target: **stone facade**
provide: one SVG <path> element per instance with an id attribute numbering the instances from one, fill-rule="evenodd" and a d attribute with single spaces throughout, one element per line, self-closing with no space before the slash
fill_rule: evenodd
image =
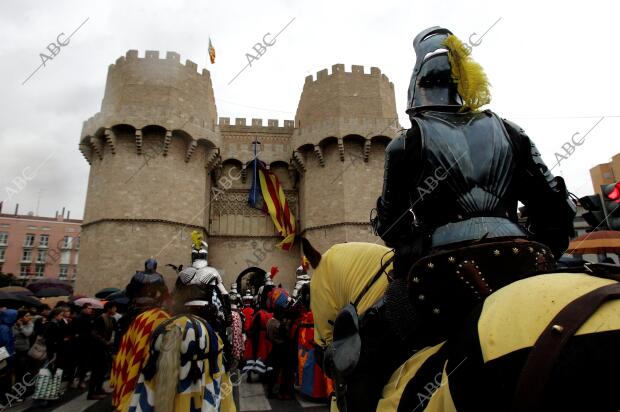
<path id="1" fill-rule="evenodd" d="M 297 222 L 298 229 L 322 252 L 335 243 L 351 241 L 379 241 L 370 231 L 369 214 L 381 191 L 385 146 L 400 128 L 397 120 L 393 84 L 375 67 L 365 74 L 363 66 L 352 66 L 352 72 L 346 72 L 344 65 L 338 64 L 305 79 L 295 120 L 275 120 L 218 118 L 210 74 L 205 68 L 198 74 L 196 64 L 188 60 L 182 65 L 178 53 L 168 52 L 163 60 L 156 51 L 147 51 L 143 58 L 133 49 L 110 66 L 101 111 L 84 123 L 78 147 L 91 166 L 82 232 L 77 291 L 89 294 L 108 286 L 123 287 L 135 270 L 141 269 L 145 259 L 152 256 L 158 259 L 161 271 L 172 286 L 176 274 L 167 264 L 189 264 L 192 229 L 202 231 L 209 244 L 210 263 L 221 271 L 228 287 L 247 266 L 280 267 L 276 281 L 289 288 L 294 285 L 294 271 L 301 261 L 298 244 L 288 253 L 274 247 L 281 240 L 269 216 L 248 206 L 247 199 L 252 177 L 253 141 L 257 138 L 260 143 L 258 157 L 278 176 Z"/>

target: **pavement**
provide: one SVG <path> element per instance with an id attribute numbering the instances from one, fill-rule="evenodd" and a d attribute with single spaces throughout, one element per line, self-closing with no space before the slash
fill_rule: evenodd
<path id="1" fill-rule="evenodd" d="M 238 412 L 256 412 L 263 411 L 286 412 L 329 412 L 329 407 L 324 403 L 319 403 L 305 397 L 297 392 L 295 399 L 289 400 L 268 399 L 263 384 L 242 382 L 239 386 L 234 389 L 233 394 Z M 68 389 L 61 399 L 43 407 L 35 405 L 30 397 L 21 402 L 6 408 L 0 412 L 108 412 L 113 411 L 110 396 L 98 401 L 88 400 L 86 391 L 82 389 Z"/>

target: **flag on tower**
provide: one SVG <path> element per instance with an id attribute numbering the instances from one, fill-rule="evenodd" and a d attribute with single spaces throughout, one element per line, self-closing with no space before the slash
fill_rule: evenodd
<path id="1" fill-rule="evenodd" d="M 250 206 L 261 210 L 270 215 L 277 230 L 284 240 L 276 246 L 287 251 L 293 246 L 296 229 L 295 224 L 295 219 L 289 208 L 287 199 L 276 175 L 271 171 L 267 169 L 264 163 L 255 158 L 252 165 L 255 171 L 249 195 L 248 202 Z"/>
<path id="2" fill-rule="evenodd" d="M 209 36 L 209 46 L 208 51 L 210 59 L 211 64 L 213 64 L 215 63 L 215 59 L 216 53 L 215 55 L 215 50 L 212 44 L 211 38 Z"/>

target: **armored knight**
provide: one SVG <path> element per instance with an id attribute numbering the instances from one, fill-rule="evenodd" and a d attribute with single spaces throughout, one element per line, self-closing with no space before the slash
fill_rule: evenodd
<path id="1" fill-rule="evenodd" d="M 296 283 L 291 295 L 294 301 L 297 301 L 300 295 L 301 288 L 305 285 L 310 283 L 311 278 L 306 271 L 303 266 L 299 266 L 296 270 Z"/>
<path id="2" fill-rule="evenodd" d="M 337 369 L 339 406 L 357 411 L 374 411 L 381 389 L 397 367 L 415 351 L 441 342 L 463 322 L 463 317 L 493 292 L 510 283 L 537 273 L 552 270 L 565 249 L 572 234 L 575 209 L 562 178 L 552 176 L 533 143 L 520 127 L 480 107 L 491 102 L 487 79 L 481 67 L 470 58 L 468 49 L 446 28 L 432 27 L 415 36 L 413 45 L 417 58 L 409 88 L 407 111 L 413 126 L 389 144 L 386 150 L 383 192 L 377 203 L 377 214 L 372 223 L 376 232 L 394 251 L 394 269 L 385 295 L 360 318 L 361 353 L 347 353 L 347 332 L 339 343 L 334 330 L 334 349 L 341 343 L 344 355 L 357 359 L 354 372 Z M 527 223 L 524 227 L 518 222 L 517 203 L 522 201 L 527 211 Z"/>
<path id="3" fill-rule="evenodd" d="M 170 317 L 161 307 L 166 299 L 170 298 L 163 276 L 157 272 L 157 261 L 151 258 L 145 261 L 145 270 L 136 272 L 126 287 L 126 294 L 131 300 L 129 311 L 121 319 L 121 337 L 119 349 L 114 358 L 111 372 L 110 383 L 114 389 L 112 399 L 113 406 L 117 412 L 127 412 L 130 408 L 131 398 L 138 383 L 140 370 L 134 365 L 141 365 L 148 356 L 149 350 L 149 338 L 152 332 L 164 321 Z"/>
<path id="4" fill-rule="evenodd" d="M 385 301 L 393 300 L 396 305 L 414 295 L 417 306 L 407 317 L 425 325 L 425 332 L 441 340 L 464 305 L 483 298 L 499 288 L 536 272 L 551 270 L 566 248 L 573 229 L 575 206 L 570 199 L 563 179 L 552 175 L 531 140 L 520 127 L 488 110 L 479 111 L 479 107 L 490 102 L 488 83 L 482 68 L 469 57 L 470 51 L 447 29 L 433 26 L 417 35 L 413 43 L 417 59 L 409 87 L 407 111 L 413 126 L 387 146 L 383 192 L 377 203 L 378 216 L 372 224 L 387 245 L 395 248 L 394 278 Z M 518 221 L 517 205 L 520 200 L 527 211 L 527 223 L 524 228 Z M 409 339 L 417 328 L 410 326 L 400 334 Z M 400 319 L 391 319 L 396 324 L 406 325 Z M 443 273 L 439 277 L 430 272 Z"/>

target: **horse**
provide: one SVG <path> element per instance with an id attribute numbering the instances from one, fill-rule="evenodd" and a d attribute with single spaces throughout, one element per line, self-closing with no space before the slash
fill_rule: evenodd
<path id="1" fill-rule="evenodd" d="M 470 312 L 445 341 L 420 349 L 398 365 L 382 388 L 376 410 L 382 412 L 499 411 L 578 410 L 619 411 L 620 396 L 613 374 L 620 369 L 620 302 L 620 284 L 617 276 L 599 277 L 583 271 L 538 274 L 509 284 L 494 292 Z M 334 343 L 334 325 L 340 311 L 362 294 L 356 306 L 358 313 L 364 314 L 383 296 L 388 286 L 387 276 L 373 279 L 380 268 L 389 271 L 389 265 L 384 264 L 394 252 L 384 246 L 366 243 L 337 244 L 321 255 L 303 238 L 303 250 L 315 270 L 311 281 L 311 307 L 314 314 L 316 344 L 324 348 Z"/>

